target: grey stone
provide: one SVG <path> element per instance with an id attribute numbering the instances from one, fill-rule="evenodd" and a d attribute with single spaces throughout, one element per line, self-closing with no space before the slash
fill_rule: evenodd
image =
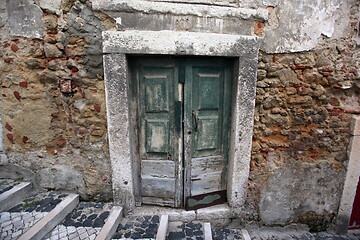
<path id="1" fill-rule="evenodd" d="M 263 0 L 263 4 L 266 6 L 270 6 L 275 7 L 278 5 L 279 1 L 280 0 Z"/>
<path id="2" fill-rule="evenodd" d="M 10 29 L 10 35 L 15 37 L 38 38 L 43 38 L 43 33 L 42 10 L 36 5 L 27 0 L 19 0 L 15 1 L 11 0 L 7 0 L 7 10 L 9 17 L 8 21 Z"/>
<path id="3" fill-rule="evenodd" d="M 166 2 L 159 3 L 147 1 L 136 1 L 114 0 L 96 0 L 92 1 L 94 9 L 106 12 L 112 17 L 116 19 L 119 12 L 140 12 L 146 14 L 152 13 L 163 14 L 181 15 L 185 16 L 187 15 L 191 16 L 206 17 L 210 18 L 215 17 L 223 18 L 236 16 L 237 18 L 244 19 L 261 20 L 263 21 L 268 19 L 268 12 L 264 9 L 248 9 L 242 8 L 224 7 L 204 5 L 192 5 L 190 8 L 188 4 L 184 4 L 164 3 Z"/>
<path id="4" fill-rule="evenodd" d="M 40 186 L 45 188 L 56 189 L 64 189 L 75 190 L 80 192 L 84 192 L 85 186 L 84 180 L 81 173 L 74 169 L 68 166 L 60 165 L 55 165 L 49 168 L 45 168 L 39 171 L 36 177 L 36 179 Z"/>
<path id="5" fill-rule="evenodd" d="M 317 217 L 325 219 L 331 216 L 331 214 L 336 212 L 340 201 L 338 197 L 341 192 L 342 184 L 338 179 L 342 179 L 345 174 L 344 170 L 334 170 L 329 163 L 324 163 L 312 164 L 308 163 L 292 162 L 292 169 L 286 168 L 277 168 L 271 173 L 267 184 L 262 188 L 259 207 L 261 220 L 266 224 L 284 224 L 293 220 L 297 217 L 304 216 L 310 212 L 314 212 Z"/>
<path id="6" fill-rule="evenodd" d="M 59 50 L 57 46 L 53 44 L 46 43 L 44 44 L 44 48 L 45 56 L 48 58 L 57 58 L 61 57 L 63 53 Z"/>
<path id="7" fill-rule="evenodd" d="M 56 14 L 59 15 L 61 14 L 61 1 L 63 0 L 50 0 L 52 1 L 46 0 L 35 0 L 35 1 L 40 7 L 41 8 L 48 11 Z"/>

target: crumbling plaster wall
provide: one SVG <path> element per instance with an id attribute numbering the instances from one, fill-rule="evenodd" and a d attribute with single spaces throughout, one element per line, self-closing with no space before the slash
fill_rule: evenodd
<path id="1" fill-rule="evenodd" d="M 28 176 L 28 173 L 20 174 L 22 168 L 32 171 L 38 184 L 42 187 L 50 189 L 66 189 L 78 192 L 86 199 L 110 200 L 112 196 L 111 183 L 111 167 L 109 163 L 107 142 L 102 57 L 101 40 L 102 31 L 113 27 L 114 22 L 102 14 L 92 12 L 91 3 L 86 1 L 59 1 L 27 0 L 11 1 L 0 2 L 0 23 L 1 51 L 0 71 L 1 99 L 0 110 L 4 140 L 4 148 L 7 158 L 7 164 L 1 166 L 2 169 L 16 169 L 14 176 Z"/>
<path id="2" fill-rule="evenodd" d="M 196 3 L 197 16 L 187 15 L 173 18 L 181 25 L 174 26 L 174 30 L 191 31 L 191 24 L 185 19 L 190 19 L 193 24 L 205 24 L 211 18 L 205 8 L 210 6 L 231 7 L 236 12 L 256 14 L 245 21 L 239 16 L 239 25 L 231 27 L 237 16 L 219 16 L 229 27 L 213 29 L 221 33 L 257 35 L 261 43 L 258 68 L 257 96 L 252 156 L 247 199 L 239 214 L 247 221 L 259 221 L 266 224 L 309 223 L 314 231 L 324 229 L 332 222 L 338 208 L 348 160 L 346 152 L 349 139 L 349 125 L 352 114 L 360 114 L 359 91 L 359 1 L 317 0 L 288 1 L 270 0 L 254 1 L 187 0 L 181 2 Z M 41 187 L 70 189 L 80 192 L 84 198 L 111 199 L 111 168 L 108 155 L 106 128 L 101 35 L 102 30 L 114 29 L 120 23 L 100 12 L 92 10 L 92 4 L 106 0 L 87 1 L 63 0 L 50 1 L 42 0 L 0 1 L 0 74 L 1 96 L 0 113 L 2 121 L 3 149 L 7 157 L 6 163 L 18 165 L 32 171 Z M 197 25 L 196 31 L 213 31 L 206 26 Z M 219 20 L 213 20 L 214 26 L 223 26 Z M 172 0 L 150 1 L 168 3 Z M 157 14 L 151 11 L 145 14 Z"/>

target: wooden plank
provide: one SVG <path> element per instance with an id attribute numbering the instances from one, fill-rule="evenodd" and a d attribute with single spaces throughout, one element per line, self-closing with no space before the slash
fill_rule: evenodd
<path id="1" fill-rule="evenodd" d="M 175 178 L 157 178 L 145 176 L 142 176 L 142 196 L 155 197 L 153 196 L 164 198 L 174 197 L 175 191 Z"/>
<path id="2" fill-rule="evenodd" d="M 144 176 L 148 176 L 162 178 L 174 178 L 175 176 L 175 162 L 170 160 L 142 160 L 141 165 L 141 175 Z"/>
<path id="3" fill-rule="evenodd" d="M 146 204 L 162 206 L 167 206 L 174 207 L 174 199 L 172 198 L 165 198 L 147 197 L 142 197 L 142 203 Z"/>
<path id="4" fill-rule="evenodd" d="M 212 173 L 202 174 L 197 176 L 197 178 L 191 178 L 191 196 L 203 194 L 222 190 L 226 190 L 226 185 L 221 183 L 221 178 L 222 172 L 214 172 Z"/>
<path id="5" fill-rule="evenodd" d="M 168 225 L 169 217 L 168 215 L 162 215 L 160 219 L 160 222 L 157 233 L 155 240 L 165 240 L 166 238 Z"/>
<path id="6" fill-rule="evenodd" d="M 206 174 L 214 172 L 222 172 L 224 169 L 226 162 L 225 164 L 224 156 L 210 156 L 212 157 L 197 158 L 193 158 L 191 164 L 191 172 L 192 178 L 198 178 L 196 177 L 202 174 Z"/>

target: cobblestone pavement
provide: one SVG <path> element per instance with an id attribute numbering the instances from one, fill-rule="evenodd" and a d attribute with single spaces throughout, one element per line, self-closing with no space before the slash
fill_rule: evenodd
<path id="1" fill-rule="evenodd" d="M 32 226 L 46 215 L 48 213 L 34 212 L 3 212 L 1 213 L 0 214 L 0 224 L 1 222 L 0 231 L 0 239 L 5 240 L 16 239 L 24 233 Z"/>
<path id="2" fill-rule="evenodd" d="M 154 239 L 156 236 L 157 231 L 159 224 L 160 217 L 156 215 L 152 216 L 129 216 L 123 219 L 121 223 L 118 227 L 115 234 L 114 233 L 113 239 Z"/>
<path id="3" fill-rule="evenodd" d="M 0 194 L 4 193 L 4 192 L 9 190 L 13 188 L 16 185 L 20 183 L 10 179 L 0 179 Z"/>
<path id="4" fill-rule="evenodd" d="M 171 223 L 169 225 L 169 230 L 168 239 L 172 239 L 177 240 L 177 239 L 196 240 L 203 240 L 204 238 L 203 225 L 201 222 L 195 221 L 194 222 L 180 223 L 182 222 L 176 223 L 177 222 Z"/>
<path id="5" fill-rule="evenodd" d="M 66 216 L 64 220 L 50 233 L 44 239 L 51 240 L 65 239 L 88 240 L 95 239 L 98 234 L 103 226 L 113 206 L 112 204 L 97 203 L 87 202 L 80 202 L 74 210 Z"/>
<path id="6" fill-rule="evenodd" d="M 19 204 L 12 208 L 7 212 L 1 213 L 0 224 L 0 233 L 1 239 L 6 240 L 12 240 L 16 239 L 24 233 L 41 219 L 59 203 L 68 195 L 66 194 L 55 192 L 42 192 L 34 191 L 28 196 Z"/>
<path id="7" fill-rule="evenodd" d="M 242 240 L 243 240 L 242 234 L 241 230 L 235 229 L 217 229 L 212 231 L 213 239 L 216 240 L 237 239 Z"/>
<path id="8" fill-rule="evenodd" d="M 58 239 L 65 240 L 94 240 L 102 228 L 82 227 L 66 226 L 62 225 L 58 225 L 51 233 L 46 236 L 45 236 L 44 240 L 60 240 Z"/>
<path id="9" fill-rule="evenodd" d="M 34 211 L 39 212 L 49 212 L 55 208 L 57 204 L 58 204 L 68 196 L 68 194 L 66 194 L 58 192 L 35 192 L 37 191 L 33 192 L 29 195 L 19 204 L 9 210 L 9 212 L 30 212 Z"/>

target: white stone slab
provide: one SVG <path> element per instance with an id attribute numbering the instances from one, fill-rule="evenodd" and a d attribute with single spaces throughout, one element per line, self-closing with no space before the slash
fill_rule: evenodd
<path id="1" fill-rule="evenodd" d="M 97 236 L 95 240 L 107 240 L 111 239 L 111 238 L 115 232 L 122 218 L 123 210 L 123 208 L 117 206 L 113 208 L 110 214 L 100 232 Z"/>
<path id="2" fill-rule="evenodd" d="M 13 207 L 23 200 L 26 196 L 31 190 L 33 185 L 29 182 L 25 182 L 19 184 L 15 186 L 11 189 L 5 192 L 0 195 L 0 212 L 6 211 L 7 210 Z"/>
<path id="3" fill-rule="evenodd" d="M 71 194 L 61 202 L 50 212 L 39 221 L 25 233 L 17 240 L 34 240 L 41 239 L 47 234 L 66 217 L 66 215 L 72 211 L 76 206 L 79 202 L 79 196 L 76 194 Z"/>

